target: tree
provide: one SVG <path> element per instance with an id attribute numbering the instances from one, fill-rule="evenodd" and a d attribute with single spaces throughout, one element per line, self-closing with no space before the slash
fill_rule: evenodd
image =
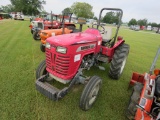
<path id="1" fill-rule="evenodd" d="M 2 6 L 0 7 L 4 12 L 9 13 L 13 11 L 14 11 L 15 7 L 13 5 L 9 4 L 5 6 Z"/>
<path id="2" fill-rule="evenodd" d="M 154 22 L 150 24 L 152 25 L 150 26 L 154 27 L 158 27 L 158 24 Z"/>
<path id="3" fill-rule="evenodd" d="M 137 24 L 141 26 L 147 26 L 147 19 L 141 19 L 137 21 Z"/>
<path id="4" fill-rule="evenodd" d="M 129 22 L 128 24 L 129 26 L 132 25 L 137 25 L 137 23 L 136 19 L 132 18 Z"/>
<path id="5" fill-rule="evenodd" d="M 67 13 L 71 13 L 71 8 L 67 7 L 69 8 L 65 8 L 62 12 L 62 14 Z"/>
<path id="6" fill-rule="evenodd" d="M 114 12 L 110 11 L 112 12 L 107 12 L 103 19 L 103 22 L 108 23 L 115 23 L 113 22 L 114 16 Z"/>
<path id="7" fill-rule="evenodd" d="M 43 8 L 43 6 L 42 5 L 46 3 L 45 1 L 37 0 L 10 0 L 13 6 L 14 4 L 15 8 L 15 12 L 19 12 L 17 11 L 21 12 L 21 11 L 25 14 L 30 14 L 28 15 L 35 14 L 33 15 L 38 14 L 39 14 Z"/>
<path id="8" fill-rule="evenodd" d="M 90 4 L 83 2 L 77 2 L 73 3 L 73 5 L 71 7 L 72 12 L 78 17 L 91 18 L 93 18 L 94 14 L 92 11 L 92 7 L 93 8 Z"/>
<path id="9" fill-rule="evenodd" d="M 119 20 L 119 17 L 120 13 L 119 12 L 115 12 L 111 11 L 112 12 L 107 12 L 102 21 L 106 23 L 113 24 L 114 23 L 118 24 Z"/>
<path id="10" fill-rule="evenodd" d="M 98 19 L 95 15 L 93 18 L 94 20 L 98 20 Z"/>

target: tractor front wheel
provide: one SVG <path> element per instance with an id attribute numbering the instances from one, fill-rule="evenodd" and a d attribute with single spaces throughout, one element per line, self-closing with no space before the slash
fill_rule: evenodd
<path id="1" fill-rule="evenodd" d="M 45 52 L 45 47 L 41 42 L 40 46 L 40 50 L 43 52 Z"/>
<path id="2" fill-rule="evenodd" d="M 46 60 L 43 60 L 39 65 L 36 71 L 36 79 L 37 79 L 42 76 L 47 74 L 46 65 Z"/>
<path id="3" fill-rule="evenodd" d="M 34 41 L 35 40 L 40 40 L 40 36 L 38 32 L 39 31 L 35 31 L 33 34 Z"/>
<path id="4" fill-rule="evenodd" d="M 119 79 L 119 78 L 121 75 L 124 69 L 126 62 L 129 52 L 130 47 L 128 46 L 130 45 L 128 45 L 124 43 L 121 45 L 116 49 L 112 59 L 109 72 L 109 76 L 114 79 Z"/>
<path id="5" fill-rule="evenodd" d="M 32 35 L 34 31 L 31 29 L 31 33 Z"/>
<path id="6" fill-rule="evenodd" d="M 86 110 L 85 111 L 90 109 L 95 101 L 98 95 L 100 87 L 101 87 L 102 82 L 101 78 L 97 77 L 99 76 L 94 76 L 92 77 L 91 77 L 89 81 L 86 85 L 81 95 L 80 102 L 80 107 L 82 110 Z"/>

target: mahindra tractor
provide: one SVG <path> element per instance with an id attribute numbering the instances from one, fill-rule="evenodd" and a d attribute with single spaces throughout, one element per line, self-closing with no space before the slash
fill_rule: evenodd
<path id="1" fill-rule="evenodd" d="M 100 12 L 99 19 L 97 24 L 92 25 L 92 28 L 89 28 L 82 32 L 61 35 L 50 37 L 46 40 L 46 46 L 45 44 L 46 50 L 45 54 L 47 58 L 41 62 L 38 67 L 36 71 L 36 79 L 35 85 L 37 90 L 52 100 L 58 100 L 64 97 L 70 90 L 75 84 L 85 84 L 83 91 L 80 98 L 80 103 L 79 105 L 81 109 L 86 111 L 90 109 L 97 98 L 100 89 L 102 84 L 102 80 L 99 76 L 95 75 L 89 77 L 84 75 L 84 70 L 89 70 L 93 66 L 98 66 L 101 70 L 105 67 L 99 65 L 110 63 L 109 76 L 113 79 L 119 79 L 124 69 L 129 51 L 129 45 L 125 44 L 125 42 L 121 36 L 117 37 L 123 12 L 121 9 L 113 8 L 103 8 Z M 119 23 L 118 23 L 115 35 L 111 38 L 108 39 L 107 37 L 110 32 L 105 30 L 105 27 L 101 26 L 100 23 L 103 10 L 111 11 L 115 11 L 119 13 Z M 66 87 L 59 89 L 55 84 L 51 84 L 51 81 L 58 81 L 59 83 L 66 84 Z"/>
<path id="2" fill-rule="evenodd" d="M 62 15 L 58 15 L 57 17 L 57 14 L 54 20 L 53 21 L 53 17 L 51 17 L 51 21 L 46 20 L 42 21 L 44 22 L 40 21 L 37 23 L 38 26 L 34 28 L 31 29 L 35 32 L 33 32 L 33 36 L 34 40 L 40 40 L 40 34 L 39 36 L 40 30 L 56 29 L 62 28 L 62 26 L 64 21 L 65 27 L 66 27 L 70 29 L 74 29 L 76 27 L 74 23 L 71 23 L 71 19 L 72 13 L 65 13 Z M 69 19 L 68 22 L 65 22 L 66 21 L 64 20 Z M 60 21 L 57 20 L 59 17 Z M 51 16 L 55 16 L 56 15 L 53 15 Z"/>
<path id="3" fill-rule="evenodd" d="M 160 68 L 155 68 L 155 65 L 159 55 L 160 55 L 160 46 L 155 57 L 153 61 L 150 69 L 148 73 L 141 74 L 136 72 L 133 73 L 130 82 L 129 86 L 133 86 L 133 90 L 131 96 L 128 107 L 127 106 L 126 114 L 127 118 L 131 120 L 160 120 Z"/>
<path id="4" fill-rule="evenodd" d="M 81 32 L 82 30 L 83 23 L 84 24 L 86 24 L 86 20 L 83 18 L 78 18 L 78 20 L 77 24 L 81 25 L 79 27 L 79 29 L 74 29 L 76 28 L 73 29 L 69 27 L 69 28 L 65 26 L 65 24 L 64 20 L 62 25 L 63 27 L 59 29 L 53 29 L 45 30 L 41 30 L 39 34 L 41 39 L 40 50 L 43 52 L 45 52 L 46 39 L 52 36 L 55 36 L 65 34 L 73 33 L 77 32 Z"/>

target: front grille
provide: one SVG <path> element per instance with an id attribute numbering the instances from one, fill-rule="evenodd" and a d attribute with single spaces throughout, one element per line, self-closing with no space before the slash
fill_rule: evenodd
<path id="1" fill-rule="evenodd" d="M 38 28 L 43 29 L 43 23 L 38 23 Z"/>
<path id="2" fill-rule="evenodd" d="M 57 55 L 56 59 L 55 60 L 55 71 L 60 74 L 65 75 L 67 75 L 69 67 L 69 65 L 70 57 L 66 56 Z"/>
<path id="3" fill-rule="evenodd" d="M 53 54 L 49 52 L 51 51 L 46 50 L 46 64 L 47 68 L 48 68 L 53 71 L 59 74 L 63 75 L 67 75 L 68 73 L 70 61 L 70 57 L 69 56 L 65 56 L 57 54 Z"/>
<path id="4" fill-rule="evenodd" d="M 47 51 L 49 50 L 46 50 L 46 67 L 50 69 L 51 70 L 52 70 L 51 63 L 51 53 Z"/>

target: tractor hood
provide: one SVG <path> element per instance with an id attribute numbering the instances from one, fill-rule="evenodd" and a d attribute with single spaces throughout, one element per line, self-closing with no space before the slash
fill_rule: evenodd
<path id="1" fill-rule="evenodd" d="M 73 34 L 68 34 L 56 36 L 48 38 L 47 41 L 48 42 L 52 44 L 65 46 L 74 44 L 78 44 L 83 43 L 92 42 L 97 40 L 97 37 L 95 35 L 87 33 L 71 33 Z"/>
<path id="2" fill-rule="evenodd" d="M 71 45 L 80 44 L 91 42 L 97 41 L 98 40 L 96 35 L 94 34 L 82 32 L 83 33 L 78 32 L 80 33 L 75 33 L 60 35 L 51 37 L 46 40 L 48 42 L 51 44 L 65 46 Z"/>
<path id="3" fill-rule="evenodd" d="M 41 30 L 41 32 L 48 33 L 58 31 L 61 29 L 49 29 L 47 30 Z"/>

